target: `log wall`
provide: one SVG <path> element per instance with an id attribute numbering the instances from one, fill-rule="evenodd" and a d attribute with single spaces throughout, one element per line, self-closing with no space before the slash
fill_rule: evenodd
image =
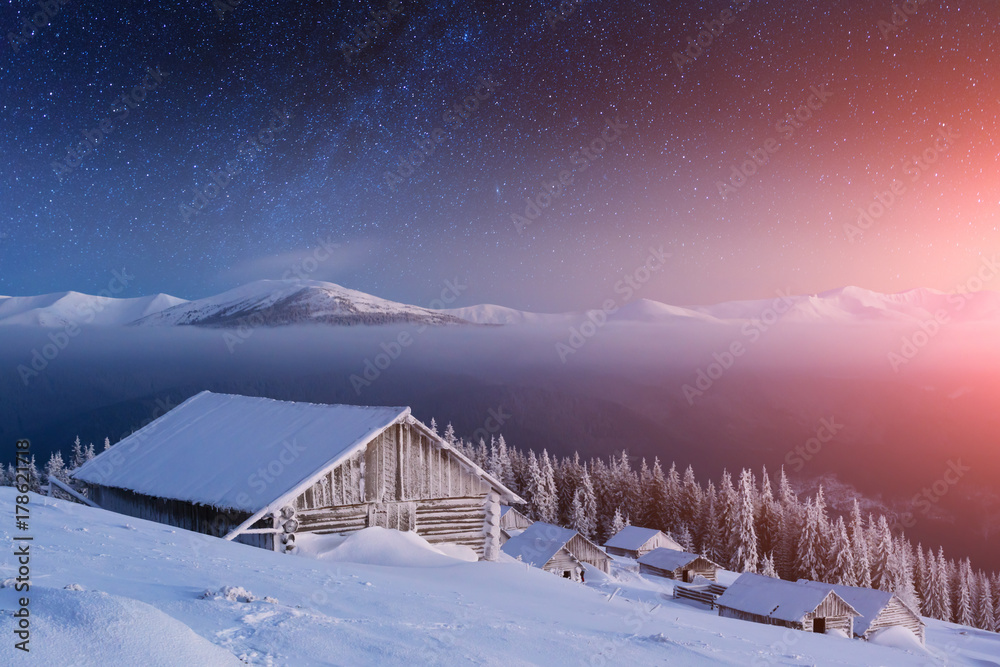
<path id="1" fill-rule="evenodd" d="M 876 631 L 887 627 L 898 626 L 907 628 L 917 637 L 921 644 L 925 644 L 925 626 L 918 616 L 909 609 L 897 598 L 893 597 L 888 605 L 878 614 L 862 637 L 867 639 Z"/>

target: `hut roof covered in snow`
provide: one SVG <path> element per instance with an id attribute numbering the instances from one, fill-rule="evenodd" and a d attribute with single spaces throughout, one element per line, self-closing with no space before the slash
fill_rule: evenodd
<path id="1" fill-rule="evenodd" d="M 501 548 L 503 552 L 515 559 L 519 558 L 524 562 L 539 568 L 543 567 L 578 533 L 574 530 L 542 522 L 535 522 L 518 534 L 510 538 Z"/>
<path id="2" fill-rule="evenodd" d="M 877 617 L 892 601 L 894 593 L 874 589 L 854 587 L 843 585 L 831 584 L 802 579 L 797 583 L 820 590 L 833 591 L 861 614 L 854 622 L 854 631 L 856 635 L 863 636 Z M 899 599 L 900 603 L 920 620 L 920 615 Z"/>
<path id="3" fill-rule="evenodd" d="M 644 547 L 650 549 L 657 546 L 680 550 L 681 546 L 666 534 L 657 529 L 628 525 L 608 540 L 604 546 L 611 549 L 633 552 L 641 552 Z"/>
<path id="4" fill-rule="evenodd" d="M 702 557 L 697 554 L 669 549 L 663 548 L 658 548 L 638 558 L 639 563 L 660 569 L 667 570 L 675 570 L 694 561 Z"/>
<path id="5" fill-rule="evenodd" d="M 174 499 L 221 508 L 255 512 L 306 482 L 320 469 L 344 459 L 390 425 L 409 416 L 410 408 L 311 404 L 202 391 L 94 458 L 75 472 L 74 478 L 89 483 L 123 489 L 151 496 Z"/>
<path id="6" fill-rule="evenodd" d="M 799 622 L 804 620 L 805 616 L 816 609 L 833 591 L 751 573 L 744 573 L 718 598 L 717 605 L 743 612 L 790 622 Z"/>

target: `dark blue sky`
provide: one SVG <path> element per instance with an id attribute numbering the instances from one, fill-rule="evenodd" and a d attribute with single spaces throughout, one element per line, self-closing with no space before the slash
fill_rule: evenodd
<path id="1" fill-rule="evenodd" d="M 99 292 L 122 266 L 137 277 L 122 297 L 161 292 L 198 298 L 260 278 L 279 278 L 325 242 L 341 246 L 308 276 L 425 306 L 456 276 L 469 286 L 461 303 L 496 302 L 523 308 L 559 310 L 594 306 L 661 245 L 672 259 L 638 295 L 680 304 L 772 296 L 779 288 L 807 294 L 852 283 L 888 292 L 923 286 L 950 290 L 1000 247 L 997 124 L 997 3 L 929 2 L 890 29 L 891 4 L 855 2 L 582 2 L 554 28 L 546 16 L 558 2 L 400 2 L 401 11 L 348 61 L 341 45 L 370 19 L 362 2 L 262 3 L 105 3 L 71 0 L 33 30 L 21 24 L 42 9 L 21 0 L 0 7 L 0 276 L 0 293 L 22 295 L 68 290 Z M 511 218 L 564 171 L 574 180 L 519 234 Z M 728 7 L 735 13 L 702 52 L 679 70 L 674 55 Z M 906 188 L 861 235 L 853 238 L 847 227 L 898 179 Z M 389 188 L 385 174 L 431 135 L 439 140 L 432 154 Z M 771 138 L 767 162 L 722 196 L 719 185 Z M 815 85 L 831 95 L 791 132 L 781 121 L 808 103 Z M 944 128 L 954 137 L 910 181 L 908 172 Z M 216 173 L 225 187 L 196 214 L 199 195 Z M 78 165 L 71 151 L 87 134 L 103 139 Z M 603 145 L 597 140 L 616 117 L 621 133 Z M 467 119 L 454 115 L 453 104 L 471 98 Z M 272 109 L 289 110 L 287 125 L 277 121 Z M 581 152 L 589 144 L 602 149 L 599 157 Z M 369 7 L 388 11 L 389 3 L 376 0 Z M 500 84 L 489 92 L 479 76 Z"/>

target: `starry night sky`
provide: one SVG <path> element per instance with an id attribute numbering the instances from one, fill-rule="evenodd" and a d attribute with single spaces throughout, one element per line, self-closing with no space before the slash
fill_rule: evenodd
<path id="1" fill-rule="evenodd" d="M 123 267 L 136 278 L 120 297 L 163 292 L 186 298 L 201 298 L 259 278 L 279 278 L 325 241 L 341 244 L 309 277 L 424 306 L 454 277 L 468 286 L 458 305 L 488 302 L 535 310 L 589 309 L 611 295 L 614 282 L 644 263 L 652 245 L 673 254 L 639 296 L 681 305 L 773 296 L 777 288 L 807 294 L 852 284 L 890 293 L 920 286 L 949 290 L 967 279 L 983 259 L 1000 250 L 999 2 L 926 0 L 898 29 L 882 34 L 894 10 L 890 2 L 802 2 L 749 0 L 700 56 L 678 69 L 674 59 L 712 18 L 737 4 L 583 0 L 553 28 L 545 15 L 559 3 L 402 0 L 402 12 L 348 63 L 340 45 L 389 1 L 264 3 L 254 0 L 151 3 L 69 0 L 45 25 L 21 36 L 22 19 L 40 11 L 36 3 L 13 0 L 0 7 L 0 294 L 25 295 L 68 290 L 96 293 Z M 576 168 L 574 182 L 520 234 L 512 221 L 543 185 Z M 437 127 L 446 131 L 434 153 L 392 192 L 384 176 Z M 779 148 L 747 183 L 722 197 L 718 184 L 771 137 Z M 109 117 L 113 131 L 61 181 L 53 164 Z M 905 192 L 852 243 L 845 228 L 898 178 Z M 833 96 L 789 137 L 774 127 L 809 98 L 811 86 L 825 87 Z M 219 196 L 193 216 L 182 210 L 228 161 L 242 166 Z M 478 88 L 480 75 L 501 83 L 457 128 L 442 115 Z M 572 159 L 616 117 L 626 127 L 583 172 Z M 166 75 L 121 121 L 117 100 L 146 78 L 150 67 Z M 913 182 L 911 159 L 933 145 L 940 127 L 959 134 Z M 240 152 L 269 122 L 276 106 L 293 114 L 267 147 Z"/>

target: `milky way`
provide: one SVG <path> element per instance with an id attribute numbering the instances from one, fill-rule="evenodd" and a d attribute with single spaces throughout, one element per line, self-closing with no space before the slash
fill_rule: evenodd
<path id="1" fill-rule="evenodd" d="M 681 3 L 651 2 L 443 2 L 392 0 L 268 4 L 243 0 L 167 4 L 16 0 L 0 8 L 0 293 L 33 294 L 70 289 L 97 293 L 122 266 L 137 277 L 125 297 L 162 291 L 193 299 L 262 277 L 278 278 L 322 243 L 338 243 L 340 250 L 308 276 L 424 306 L 453 278 L 469 285 L 462 303 L 497 302 L 521 308 L 561 310 L 596 306 L 656 248 L 671 254 L 640 296 L 681 304 L 770 297 L 778 290 L 811 293 L 851 284 L 889 292 L 921 286 L 951 290 L 1000 248 L 998 154 L 997 2 L 793 2 Z"/>

